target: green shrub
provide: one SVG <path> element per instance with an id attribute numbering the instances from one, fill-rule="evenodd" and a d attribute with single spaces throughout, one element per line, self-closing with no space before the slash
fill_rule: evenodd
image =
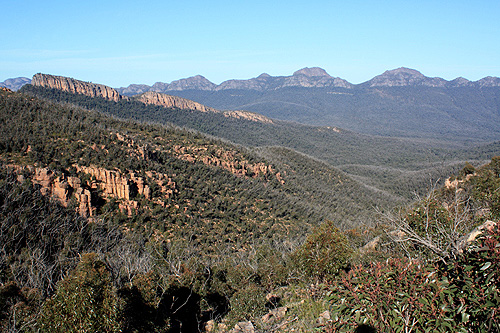
<path id="1" fill-rule="evenodd" d="M 293 259 L 297 266 L 305 275 L 310 277 L 331 279 L 341 271 L 348 268 L 353 254 L 353 250 L 349 245 L 347 238 L 335 227 L 331 221 L 327 221 L 314 230 L 312 234 L 308 236 L 304 244 L 297 249 L 292 255 Z"/>
<path id="2" fill-rule="evenodd" d="M 251 320 L 263 316 L 266 312 L 265 303 L 266 305 L 266 294 L 263 288 L 254 283 L 251 283 L 234 293 L 230 300 L 230 310 L 228 318 L 231 323 L 246 320 Z"/>
<path id="3" fill-rule="evenodd" d="M 418 263 L 406 260 L 394 259 L 381 263 L 374 263 L 367 267 L 359 265 L 343 275 L 331 284 L 329 294 L 331 305 L 330 309 L 332 321 L 327 329 L 328 332 L 352 332 L 358 325 L 368 325 L 381 332 L 500 332 L 500 230 L 498 226 L 491 234 L 482 238 L 455 261 L 446 264 Z"/>
<path id="4" fill-rule="evenodd" d="M 98 259 L 95 253 L 83 254 L 81 260 L 76 269 L 68 276 L 58 283 L 56 294 L 44 303 L 39 320 L 41 331 L 48 332 L 115 332 L 120 331 L 118 299 L 112 287 L 111 276 L 103 262 Z"/>
<path id="5" fill-rule="evenodd" d="M 416 264 L 412 262 L 403 260 L 390 260 L 384 263 L 373 263 L 369 267 L 357 266 L 331 285 L 330 297 L 331 303 L 330 313 L 333 321 L 329 328 L 329 332 L 352 332 L 359 325 L 368 325 L 375 328 L 379 332 L 398 332 L 413 331 L 422 332 L 427 327 L 433 332 L 452 332 L 453 316 L 450 312 L 448 300 L 444 297 L 448 284 L 437 279 L 434 267 Z"/>

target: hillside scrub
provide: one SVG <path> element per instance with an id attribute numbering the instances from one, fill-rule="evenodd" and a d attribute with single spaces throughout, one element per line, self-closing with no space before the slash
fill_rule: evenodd
<path id="1" fill-rule="evenodd" d="M 327 127 L 318 127 L 280 121 L 275 121 L 271 124 L 241 119 L 229 118 L 217 113 L 206 113 L 144 104 L 134 100 L 117 102 L 40 87 L 25 85 L 20 92 L 61 103 L 68 103 L 123 119 L 166 125 L 173 125 L 193 129 L 209 135 L 225 139 L 235 143 L 251 147 L 260 147 L 275 146 L 286 147 L 314 157 L 340 168 L 347 165 L 357 165 L 363 168 L 375 166 L 389 167 L 394 170 L 387 179 L 383 174 L 374 173 L 368 184 L 387 192 L 401 200 L 407 199 L 415 191 L 415 186 L 426 188 L 430 172 L 436 180 L 452 171 L 455 165 L 447 166 L 451 162 L 460 162 L 473 157 L 482 160 L 493 157 L 492 152 L 479 149 L 465 152 L 459 149 L 453 151 L 432 141 L 403 139 L 364 135 L 344 130 L 339 132 Z M 396 184 L 392 184 L 395 177 L 399 178 Z M 421 172 L 417 174 L 413 171 Z"/>
<path id="2" fill-rule="evenodd" d="M 353 221 L 327 212 L 346 203 L 341 215 L 357 208 L 355 183 L 325 164 L 281 147 L 255 151 L 189 131 L 171 127 L 116 120 L 98 113 L 2 91 L 0 153 L 0 329 L 4 331 L 142 331 L 195 332 L 214 327 L 212 331 L 226 332 L 245 319 L 259 331 L 352 331 L 363 326 L 383 332 L 424 331 L 485 332 L 499 330 L 500 232 L 498 228 L 499 211 L 500 157 L 481 167 L 467 166 L 453 178 L 421 200 L 401 209 L 396 218 L 361 224 L 364 214 L 357 212 Z M 57 198 L 46 195 L 48 187 L 32 180 L 35 168 L 42 168 L 60 180 L 72 179 L 90 192 L 95 214 L 88 218 L 77 215 L 79 205 L 74 197 L 63 205 Z M 96 176 L 82 171 L 91 166 L 123 178 L 130 186 L 138 176 L 151 188 L 150 197 L 132 190 L 129 200 L 138 203 L 130 214 L 122 208 L 127 199 L 106 195 Z M 471 230 L 491 221 L 473 241 L 462 242 Z M 239 172 L 246 167 L 257 164 L 270 172 L 263 174 Z M 370 248 L 360 250 L 371 238 L 381 239 Z M 330 196 L 335 203 L 328 205 L 329 192 L 346 193 L 347 200 L 337 193 Z M 172 191 L 167 197 L 163 191 L 169 180 Z M 370 203 L 367 192 L 358 196 Z"/>

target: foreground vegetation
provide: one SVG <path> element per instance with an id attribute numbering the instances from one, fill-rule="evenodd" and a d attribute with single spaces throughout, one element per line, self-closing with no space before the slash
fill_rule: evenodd
<path id="1" fill-rule="evenodd" d="M 13 93 L 1 93 L 0 244 L 0 326 L 3 331 L 156 332 L 230 331 L 238 322 L 249 322 L 257 331 L 348 332 L 359 330 L 385 332 L 492 332 L 500 330 L 500 229 L 497 223 L 500 217 L 500 157 L 479 168 L 466 164 L 444 187 L 438 187 L 409 206 L 395 210 L 382 206 L 379 216 L 365 207 L 385 202 L 387 196 L 376 196 L 324 163 L 284 148 L 252 150 L 209 138 L 192 131 L 107 118 L 98 113 L 44 101 Z M 78 215 L 78 203 L 70 200 L 65 208 L 44 190 L 44 185 L 33 180 L 35 168 L 51 169 L 57 177 L 76 177 L 92 195 L 95 212 L 89 219 Z M 135 193 L 127 200 L 106 195 L 97 185 L 99 181 L 80 167 L 91 165 L 125 175 L 140 174 L 151 189 L 151 197 Z M 176 185 L 168 198 L 156 182 L 156 174 L 167 174 Z M 481 226 L 485 227 L 475 241 L 466 241 L 472 229 Z M 129 199 L 138 204 L 131 215 L 122 206 Z M 257 174 L 248 167 L 257 164 L 272 172 Z"/>

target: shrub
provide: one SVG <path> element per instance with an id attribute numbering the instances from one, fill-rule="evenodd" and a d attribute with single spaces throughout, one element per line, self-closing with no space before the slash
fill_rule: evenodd
<path id="1" fill-rule="evenodd" d="M 58 283 L 56 294 L 44 303 L 39 321 L 41 330 L 47 332 L 115 332 L 120 330 L 118 303 L 118 299 L 112 287 L 111 276 L 103 262 L 98 259 L 95 253 L 83 254 L 81 260 L 76 269 L 64 279 Z"/>
<path id="2" fill-rule="evenodd" d="M 350 332 L 360 325 L 368 325 L 381 332 L 500 332 L 500 230 L 498 226 L 491 234 L 482 238 L 455 261 L 445 264 L 441 261 L 439 266 L 431 263 L 420 263 L 406 260 L 394 259 L 381 263 L 373 263 L 369 267 L 357 266 L 330 285 L 329 297 L 331 304 L 330 308 L 332 320 L 327 330 L 329 332 Z"/>
<path id="3" fill-rule="evenodd" d="M 251 320 L 255 318 L 259 318 L 265 314 L 266 310 L 265 306 L 266 302 L 265 292 L 263 288 L 254 283 L 251 283 L 234 293 L 230 300 L 230 311 L 228 315 L 230 323 L 245 320 Z"/>
<path id="4" fill-rule="evenodd" d="M 312 234 L 308 236 L 304 244 L 297 249 L 292 255 L 294 261 L 300 270 L 306 275 L 311 277 L 331 279 L 341 271 L 349 267 L 351 257 L 353 254 L 353 250 L 349 245 L 347 238 L 335 227 L 331 221 L 327 221 L 314 230 Z"/>

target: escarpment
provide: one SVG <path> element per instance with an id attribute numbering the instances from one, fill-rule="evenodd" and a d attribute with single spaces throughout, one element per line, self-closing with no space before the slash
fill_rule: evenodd
<path id="1" fill-rule="evenodd" d="M 77 94 L 80 94 L 92 97 L 101 97 L 112 101 L 127 100 L 130 98 L 120 95 L 116 90 L 105 85 L 82 81 L 71 78 L 38 73 L 33 76 L 31 83 L 34 86 L 38 86 L 56 89 Z"/>
<path id="2" fill-rule="evenodd" d="M 187 99 L 175 96 L 168 95 L 152 91 L 151 91 L 138 95 L 136 98 L 137 100 L 146 104 L 150 104 L 162 106 L 170 108 L 174 108 L 194 110 L 204 112 L 221 112 L 217 110 Z"/>
<path id="3" fill-rule="evenodd" d="M 116 90 L 105 85 L 82 81 L 66 77 L 39 73 L 34 75 L 31 81 L 31 85 L 47 88 L 56 89 L 67 92 L 93 97 L 99 97 L 116 102 L 122 100 L 128 101 L 133 100 L 149 105 L 155 105 L 167 108 L 173 108 L 203 112 L 209 112 L 222 114 L 226 117 L 241 119 L 264 123 L 272 123 L 272 120 L 262 115 L 256 113 L 245 111 L 222 111 L 196 102 L 185 98 L 165 94 L 154 91 L 150 91 L 131 97 L 123 96 Z"/>

